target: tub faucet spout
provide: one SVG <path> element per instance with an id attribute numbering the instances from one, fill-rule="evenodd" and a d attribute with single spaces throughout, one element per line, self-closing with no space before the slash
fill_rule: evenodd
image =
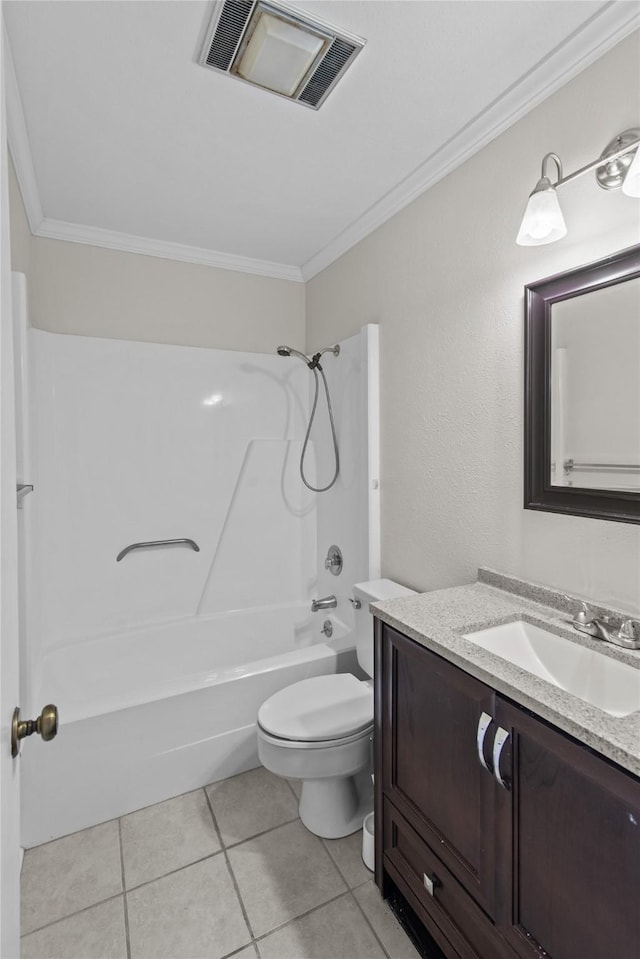
<path id="1" fill-rule="evenodd" d="M 315 612 L 326 609 L 335 608 L 337 607 L 337 600 L 335 595 L 331 595 L 323 598 L 312 600 L 311 611 Z"/>

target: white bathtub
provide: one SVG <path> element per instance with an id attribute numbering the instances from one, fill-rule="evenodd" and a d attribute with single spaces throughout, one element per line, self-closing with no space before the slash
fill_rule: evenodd
<path id="1" fill-rule="evenodd" d="M 34 686 L 34 703 L 54 702 L 60 710 L 59 736 L 47 745 L 34 736 L 22 751 L 22 844 L 27 848 L 258 766 L 255 722 L 259 706 L 271 693 L 306 677 L 356 669 L 352 636 L 344 623 L 322 614 L 311 615 L 306 603 L 225 613 L 104 636 L 53 651 L 44 658 Z M 334 635 L 328 642 L 319 632 L 325 618 L 333 619 Z"/>

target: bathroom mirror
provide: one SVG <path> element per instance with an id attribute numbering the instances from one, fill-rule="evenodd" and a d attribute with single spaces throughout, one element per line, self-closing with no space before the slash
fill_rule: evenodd
<path id="1" fill-rule="evenodd" d="M 635 246 L 605 259 L 525 286 L 525 508 L 567 513 L 632 523 L 640 523 L 640 246 Z"/>

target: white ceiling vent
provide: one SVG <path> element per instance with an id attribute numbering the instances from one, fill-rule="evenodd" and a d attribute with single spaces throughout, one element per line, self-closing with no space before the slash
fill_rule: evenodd
<path id="1" fill-rule="evenodd" d="M 230 75 L 314 109 L 319 108 L 365 44 L 362 38 L 340 31 L 323 21 L 309 17 L 290 7 L 258 0 L 220 0 L 216 3 L 199 62 L 204 66 Z"/>

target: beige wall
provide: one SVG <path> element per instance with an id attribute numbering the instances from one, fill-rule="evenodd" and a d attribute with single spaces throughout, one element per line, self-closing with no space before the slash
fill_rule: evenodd
<path id="1" fill-rule="evenodd" d="M 302 349 L 304 342 L 304 285 L 300 283 L 55 240 L 32 237 L 31 324 L 41 329 L 56 332 L 226 349 L 271 352 L 283 341 Z"/>
<path id="2" fill-rule="evenodd" d="M 13 167 L 11 171 L 11 204 L 12 268 L 28 274 L 30 325 L 51 332 L 271 353 L 280 342 L 304 349 L 304 284 L 295 282 L 31 236 Z"/>
<path id="3" fill-rule="evenodd" d="M 365 322 L 379 322 L 381 338 L 383 573 L 423 590 L 471 581 L 479 564 L 638 610 L 640 606 L 640 529 L 636 526 L 524 510 L 522 506 L 523 416 L 523 285 L 639 242 L 639 202 L 600 190 L 592 174 L 564 187 L 560 196 L 570 234 L 556 245 L 521 249 L 514 242 L 526 198 L 539 176 L 541 157 L 550 150 L 560 153 L 568 173 L 596 157 L 615 134 L 638 123 L 640 110 L 638 82 L 639 50 L 637 33 L 622 43 L 307 284 L 307 348 L 312 349 L 355 332 Z"/>

